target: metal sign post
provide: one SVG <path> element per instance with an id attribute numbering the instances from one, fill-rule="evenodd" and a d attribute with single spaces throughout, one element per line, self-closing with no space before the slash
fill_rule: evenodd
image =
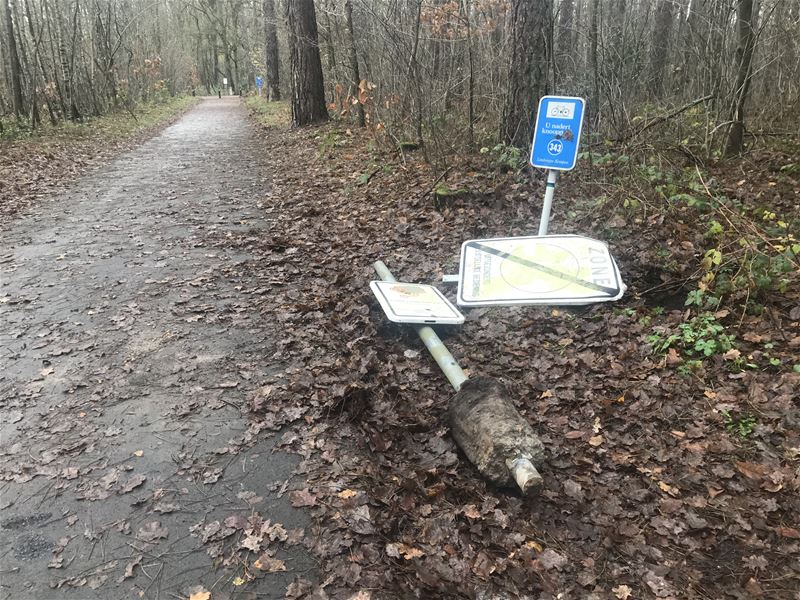
<path id="1" fill-rule="evenodd" d="M 531 151 L 530 164 L 535 167 L 548 169 L 548 173 L 545 196 L 538 234 L 542 236 L 547 234 L 551 209 L 558 172 L 574 169 L 576 163 L 585 105 L 584 99 L 576 97 L 545 96 L 540 99 Z"/>

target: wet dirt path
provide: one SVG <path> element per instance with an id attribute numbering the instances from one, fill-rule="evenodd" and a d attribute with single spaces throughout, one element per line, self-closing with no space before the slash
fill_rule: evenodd
<path id="1" fill-rule="evenodd" d="M 313 563 L 296 541 L 308 520 L 290 505 L 285 490 L 297 457 L 273 450 L 277 437 L 248 422 L 246 404 L 253 392 L 281 378 L 284 366 L 270 361 L 277 332 L 269 319 L 250 308 L 248 299 L 259 292 L 248 286 L 248 253 L 224 243 L 231 234 L 270 235 L 258 206 L 267 184 L 255 151 L 259 143 L 238 99 L 207 99 L 163 133 L 77 183 L 68 192 L 46 201 L 35 215 L 20 218 L 0 234 L 0 599 L 185 598 L 196 584 L 214 592 L 213 598 L 280 598 L 296 574 L 313 580 Z M 233 584 L 246 566 L 213 567 L 231 555 L 228 550 L 253 530 L 260 552 L 273 552 L 287 570 L 260 574 L 257 580 L 241 588 Z"/>

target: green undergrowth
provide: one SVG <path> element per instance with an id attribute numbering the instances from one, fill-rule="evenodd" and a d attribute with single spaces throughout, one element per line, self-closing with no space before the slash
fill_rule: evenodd
<path id="1" fill-rule="evenodd" d="M 48 122 L 34 130 L 16 127 L 12 124 L 6 123 L 0 141 L 5 140 L 47 146 L 52 143 L 96 137 L 108 140 L 124 139 L 165 122 L 181 113 L 199 100 L 191 96 L 176 96 L 176 97 L 138 105 L 132 112 L 121 110 L 98 117 L 84 119 L 78 122 L 63 122 L 53 125 Z"/>
<path id="2" fill-rule="evenodd" d="M 653 234 L 674 242 L 669 250 L 659 246 L 660 254 L 652 256 L 654 263 L 664 265 L 689 290 L 684 304 L 699 311 L 731 307 L 757 315 L 769 301 L 788 293 L 797 293 L 800 279 L 800 218 L 791 199 L 799 177 L 793 174 L 794 164 L 789 155 L 773 154 L 775 169 L 741 176 L 747 163 L 731 163 L 704 167 L 666 158 L 656 153 L 629 154 L 609 149 L 602 153 L 584 153 L 582 157 L 585 168 L 594 172 L 600 192 L 592 201 L 592 211 L 602 207 L 606 214 L 618 214 L 630 224 L 652 228 Z M 693 264 L 686 265 L 686 256 L 679 254 L 681 244 L 693 247 Z"/>
<path id="3" fill-rule="evenodd" d="M 267 127 L 288 127 L 290 120 L 290 107 L 288 101 L 282 101 L 268 102 L 264 96 L 248 96 L 245 100 L 246 105 L 258 122 Z"/>

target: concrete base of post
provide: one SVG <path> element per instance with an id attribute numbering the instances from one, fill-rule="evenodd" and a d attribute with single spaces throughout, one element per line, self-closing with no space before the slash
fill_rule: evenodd
<path id="1" fill-rule="evenodd" d="M 448 414 L 452 435 L 459 446 L 484 477 L 501 486 L 517 486 L 525 494 L 536 493 L 544 483 L 536 467 L 542 464 L 544 456 L 544 446 L 528 423 L 516 409 L 509 399 L 505 387 L 498 381 L 485 377 L 466 380 L 449 404 Z"/>

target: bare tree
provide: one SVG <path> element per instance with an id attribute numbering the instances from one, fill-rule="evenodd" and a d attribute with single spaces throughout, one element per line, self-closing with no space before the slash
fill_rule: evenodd
<path id="1" fill-rule="evenodd" d="M 299 126 L 322 122 L 329 119 L 325 102 L 323 74 L 318 42 L 318 32 L 314 4 L 313 0 L 293 0 L 287 3 L 287 18 L 289 33 L 290 62 L 292 99 L 291 103 L 292 125 Z"/>
<path id="2" fill-rule="evenodd" d="M 22 69 L 19 57 L 13 16 L 14 6 L 12 0 L 2 0 L 4 5 L 5 21 L 7 40 L 10 68 L 10 74 L 14 112 L 19 119 L 25 112 L 22 88 Z"/>
<path id="3" fill-rule="evenodd" d="M 752 61 L 755 43 L 755 33 L 753 24 L 754 16 L 754 0 L 739 0 L 737 11 L 737 20 L 736 79 L 731 119 L 732 123 L 729 130 L 725 150 L 726 157 L 739 154 L 744 150 L 744 109 L 749 93 Z"/>
<path id="4" fill-rule="evenodd" d="M 503 141 L 519 147 L 527 147 L 531 141 L 536 102 L 544 92 L 546 80 L 546 27 L 550 17 L 552 6 L 551 0 L 513 0 L 512 4 L 510 44 L 511 57 L 507 91 L 501 124 Z"/>
<path id="5" fill-rule="evenodd" d="M 263 0 L 263 8 L 265 32 L 265 56 L 267 97 L 269 101 L 276 101 L 280 100 L 280 74 L 279 51 L 277 33 L 277 27 L 275 11 L 274 0 Z"/>
<path id="6" fill-rule="evenodd" d="M 363 99 L 359 93 L 361 84 L 361 79 L 355 43 L 355 36 L 353 24 L 352 5 L 352 0 L 345 0 L 345 8 L 349 47 L 349 57 L 350 65 L 353 76 L 353 94 L 358 101 L 356 105 L 358 123 L 360 127 L 365 127 L 365 115 Z"/>

